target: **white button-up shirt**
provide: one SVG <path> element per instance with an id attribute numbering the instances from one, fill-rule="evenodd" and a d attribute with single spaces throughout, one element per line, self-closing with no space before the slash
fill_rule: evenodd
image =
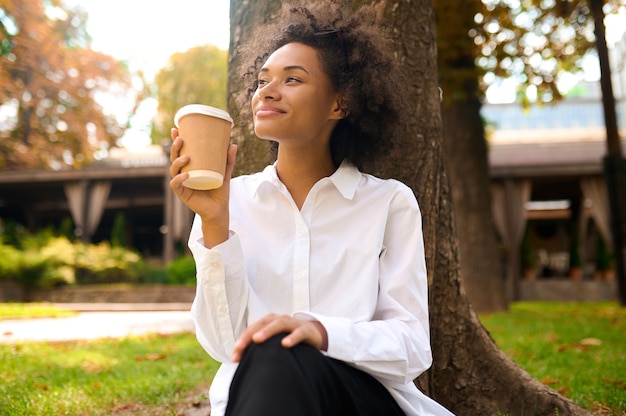
<path id="1" fill-rule="evenodd" d="M 432 360 L 429 337 L 427 282 L 420 211 L 411 188 L 395 180 L 383 180 L 360 172 L 345 162 L 334 174 L 317 182 L 310 191 L 300 211 L 278 176 L 274 166 L 268 166 L 262 173 L 232 178 L 230 194 L 230 236 L 227 241 L 209 250 L 203 246 L 200 218 L 196 216 L 188 242 L 196 262 L 198 284 L 192 311 L 198 340 L 210 356 L 223 363 L 212 384 L 210 392 L 212 415 L 222 415 L 227 401 L 228 390 L 236 365 L 229 360 L 234 342 L 247 326 L 269 313 L 288 314 L 300 319 L 319 320 L 328 333 L 327 355 L 350 364 L 373 375 L 388 389 L 408 415 L 452 415 L 419 391 L 412 381 L 430 366 Z"/>

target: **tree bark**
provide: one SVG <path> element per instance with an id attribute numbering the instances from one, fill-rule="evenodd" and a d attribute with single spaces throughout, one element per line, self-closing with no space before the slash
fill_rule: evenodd
<path id="1" fill-rule="evenodd" d="M 269 152 L 269 146 L 267 141 L 256 138 L 254 134 L 252 125 L 244 123 L 241 119 L 235 101 L 237 81 L 241 75 L 236 72 L 240 65 L 236 52 L 238 46 L 244 43 L 255 27 L 271 19 L 271 16 L 279 10 L 282 3 L 282 0 L 267 0 L 263 1 L 247 0 L 230 0 L 230 42 L 228 66 L 228 103 L 229 111 L 235 122 L 232 135 L 238 145 L 237 160 L 234 172 L 234 176 L 261 170 L 268 164 Z"/>
<path id="2" fill-rule="evenodd" d="M 593 14 L 596 40 L 596 46 L 600 67 L 603 110 L 607 140 L 607 155 L 604 159 L 605 174 L 609 191 L 611 214 L 611 219 L 613 231 L 613 251 L 617 271 L 618 297 L 621 305 L 626 307 L 626 193 L 624 189 L 626 185 L 626 161 L 623 156 L 615 107 L 615 98 L 613 92 L 611 70 L 605 32 L 603 6 L 604 2 L 600 0 L 588 0 Z"/>
<path id="3" fill-rule="evenodd" d="M 413 188 L 422 210 L 430 295 L 431 333 L 434 361 L 432 368 L 418 380 L 418 384 L 432 397 L 457 414 L 465 416 L 506 414 L 512 416 L 549 415 L 587 415 L 588 413 L 557 393 L 532 378 L 501 352 L 481 324 L 471 307 L 462 285 L 459 267 L 459 252 L 446 165 L 442 144 L 442 132 L 437 73 L 437 54 L 432 0 L 380 0 L 369 2 L 377 8 L 382 21 L 395 37 L 398 56 L 410 74 L 409 86 L 415 117 L 406 121 L 406 135 L 397 152 L 387 159 L 372 167 L 372 172 L 384 177 L 395 177 Z M 278 0 L 264 2 L 264 6 L 254 5 L 245 0 L 231 0 L 231 50 L 246 38 L 237 34 L 250 34 L 250 28 L 271 18 L 271 14 L 255 15 L 261 6 L 266 11 L 274 10 Z M 249 172 L 258 169 L 247 155 L 241 170 Z M 241 137 L 242 142 L 258 140 L 252 134 Z M 250 129 L 240 129 L 241 134 L 249 134 Z"/>
<path id="4" fill-rule="evenodd" d="M 479 83 L 480 73 L 474 61 L 479 52 L 472 37 L 467 34 L 475 25 L 474 16 L 484 10 L 480 2 L 468 2 L 466 13 L 459 13 L 457 0 L 434 0 L 434 6 L 436 17 L 439 81 L 442 92 L 443 145 L 446 153 L 460 252 L 460 274 L 470 302 L 476 312 L 496 312 L 506 310 L 508 303 L 504 282 L 504 273 L 492 213 L 488 153 L 483 121 L 480 113 L 482 92 Z"/>
<path id="5" fill-rule="evenodd" d="M 460 274 L 470 302 L 476 312 L 483 313 L 507 310 L 507 302 L 503 275 L 503 268 L 492 215 L 490 181 L 487 156 L 488 152 L 484 134 L 484 128 L 480 113 L 480 102 L 475 97 L 462 102 L 456 101 L 442 106 L 443 140 L 446 155 L 460 251 Z"/>

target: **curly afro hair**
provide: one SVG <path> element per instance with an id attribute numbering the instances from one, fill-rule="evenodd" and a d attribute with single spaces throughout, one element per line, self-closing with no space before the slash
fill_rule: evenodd
<path id="1" fill-rule="evenodd" d="M 330 143 L 333 160 L 337 167 L 344 159 L 360 169 L 377 159 L 389 153 L 403 129 L 408 112 L 406 96 L 407 87 L 389 39 L 381 28 L 374 23 L 375 11 L 367 6 L 354 12 L 350 11 L 347 2 L 332 0 L 323 7 L 313 8 L 283 6 L 281 16 L 271 24 L 259 27 L 247 43 L 238 50 L 241 55 L 242 88 L 237 98 L 243 120 L 251 120 L 250 100 L 256 89 L 259 71 L 270 54 L 284 45 L 296 42 L 312 47 L 317 50 L 322 66 L 336 91 L 341 93 L 345 100 L 346 117 L 340 120 L 332 134 Z M 272 159 L 276 157 L 277 143 L 272 142 Z"/>

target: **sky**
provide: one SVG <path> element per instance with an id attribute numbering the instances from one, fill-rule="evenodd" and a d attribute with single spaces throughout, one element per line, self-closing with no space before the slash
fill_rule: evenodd
<path id="1" fill-rule="evenodd" d="M 88 17 L 87 29 L 93 40 L 92 48 L 127 62 L 132 71 L 142 69 L 150 82 L 159 70 L 164 67 L 171 55 L 177 52 L 184 52 L 195 46 L 211 44 L 225 50 L 229 47 L 229 0 L 66 0 L 67 5 L 79 5 L 87 11 Z M 156 113 L 156 101 L 148 100 L 140 108 L 137 115 L 132 121 L 132 126 L 121 140 L 120 144 L 130 150 L 141 151 L 150 142 L 149 133 L 150 121 Z"/>
<path id="2" fill-rule="evenodd" d="M 154 76 L 174 52 L 183 52 L 197 45 L 213 44 L 222 49 L 227 49 L 229 44 L 229 0 L 65 0 L 69 4 L 77 4 L 88 11 L 88 31 L 93 39 L 93 49 L 109 54 L 120 60 L 126 60 L 130 63 L 145 70 L 148 76 Z"/>

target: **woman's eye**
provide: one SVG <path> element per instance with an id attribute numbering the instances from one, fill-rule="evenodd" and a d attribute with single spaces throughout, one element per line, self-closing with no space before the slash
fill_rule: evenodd
<path id="1" fill-rule="evenodd" d="M 286 80 L 287 83 L 299 82 L 300 80 L 298 78 L 294 77 L 288 77 Z"/>
<path id="2" fill-rule="evenodd" d="M 257 79 L 256 85 L 257 83 L 257 87 L 261 87 L 267 83 L 267 80 L 263 79 L 259 79 L 258 81 Z"/>

